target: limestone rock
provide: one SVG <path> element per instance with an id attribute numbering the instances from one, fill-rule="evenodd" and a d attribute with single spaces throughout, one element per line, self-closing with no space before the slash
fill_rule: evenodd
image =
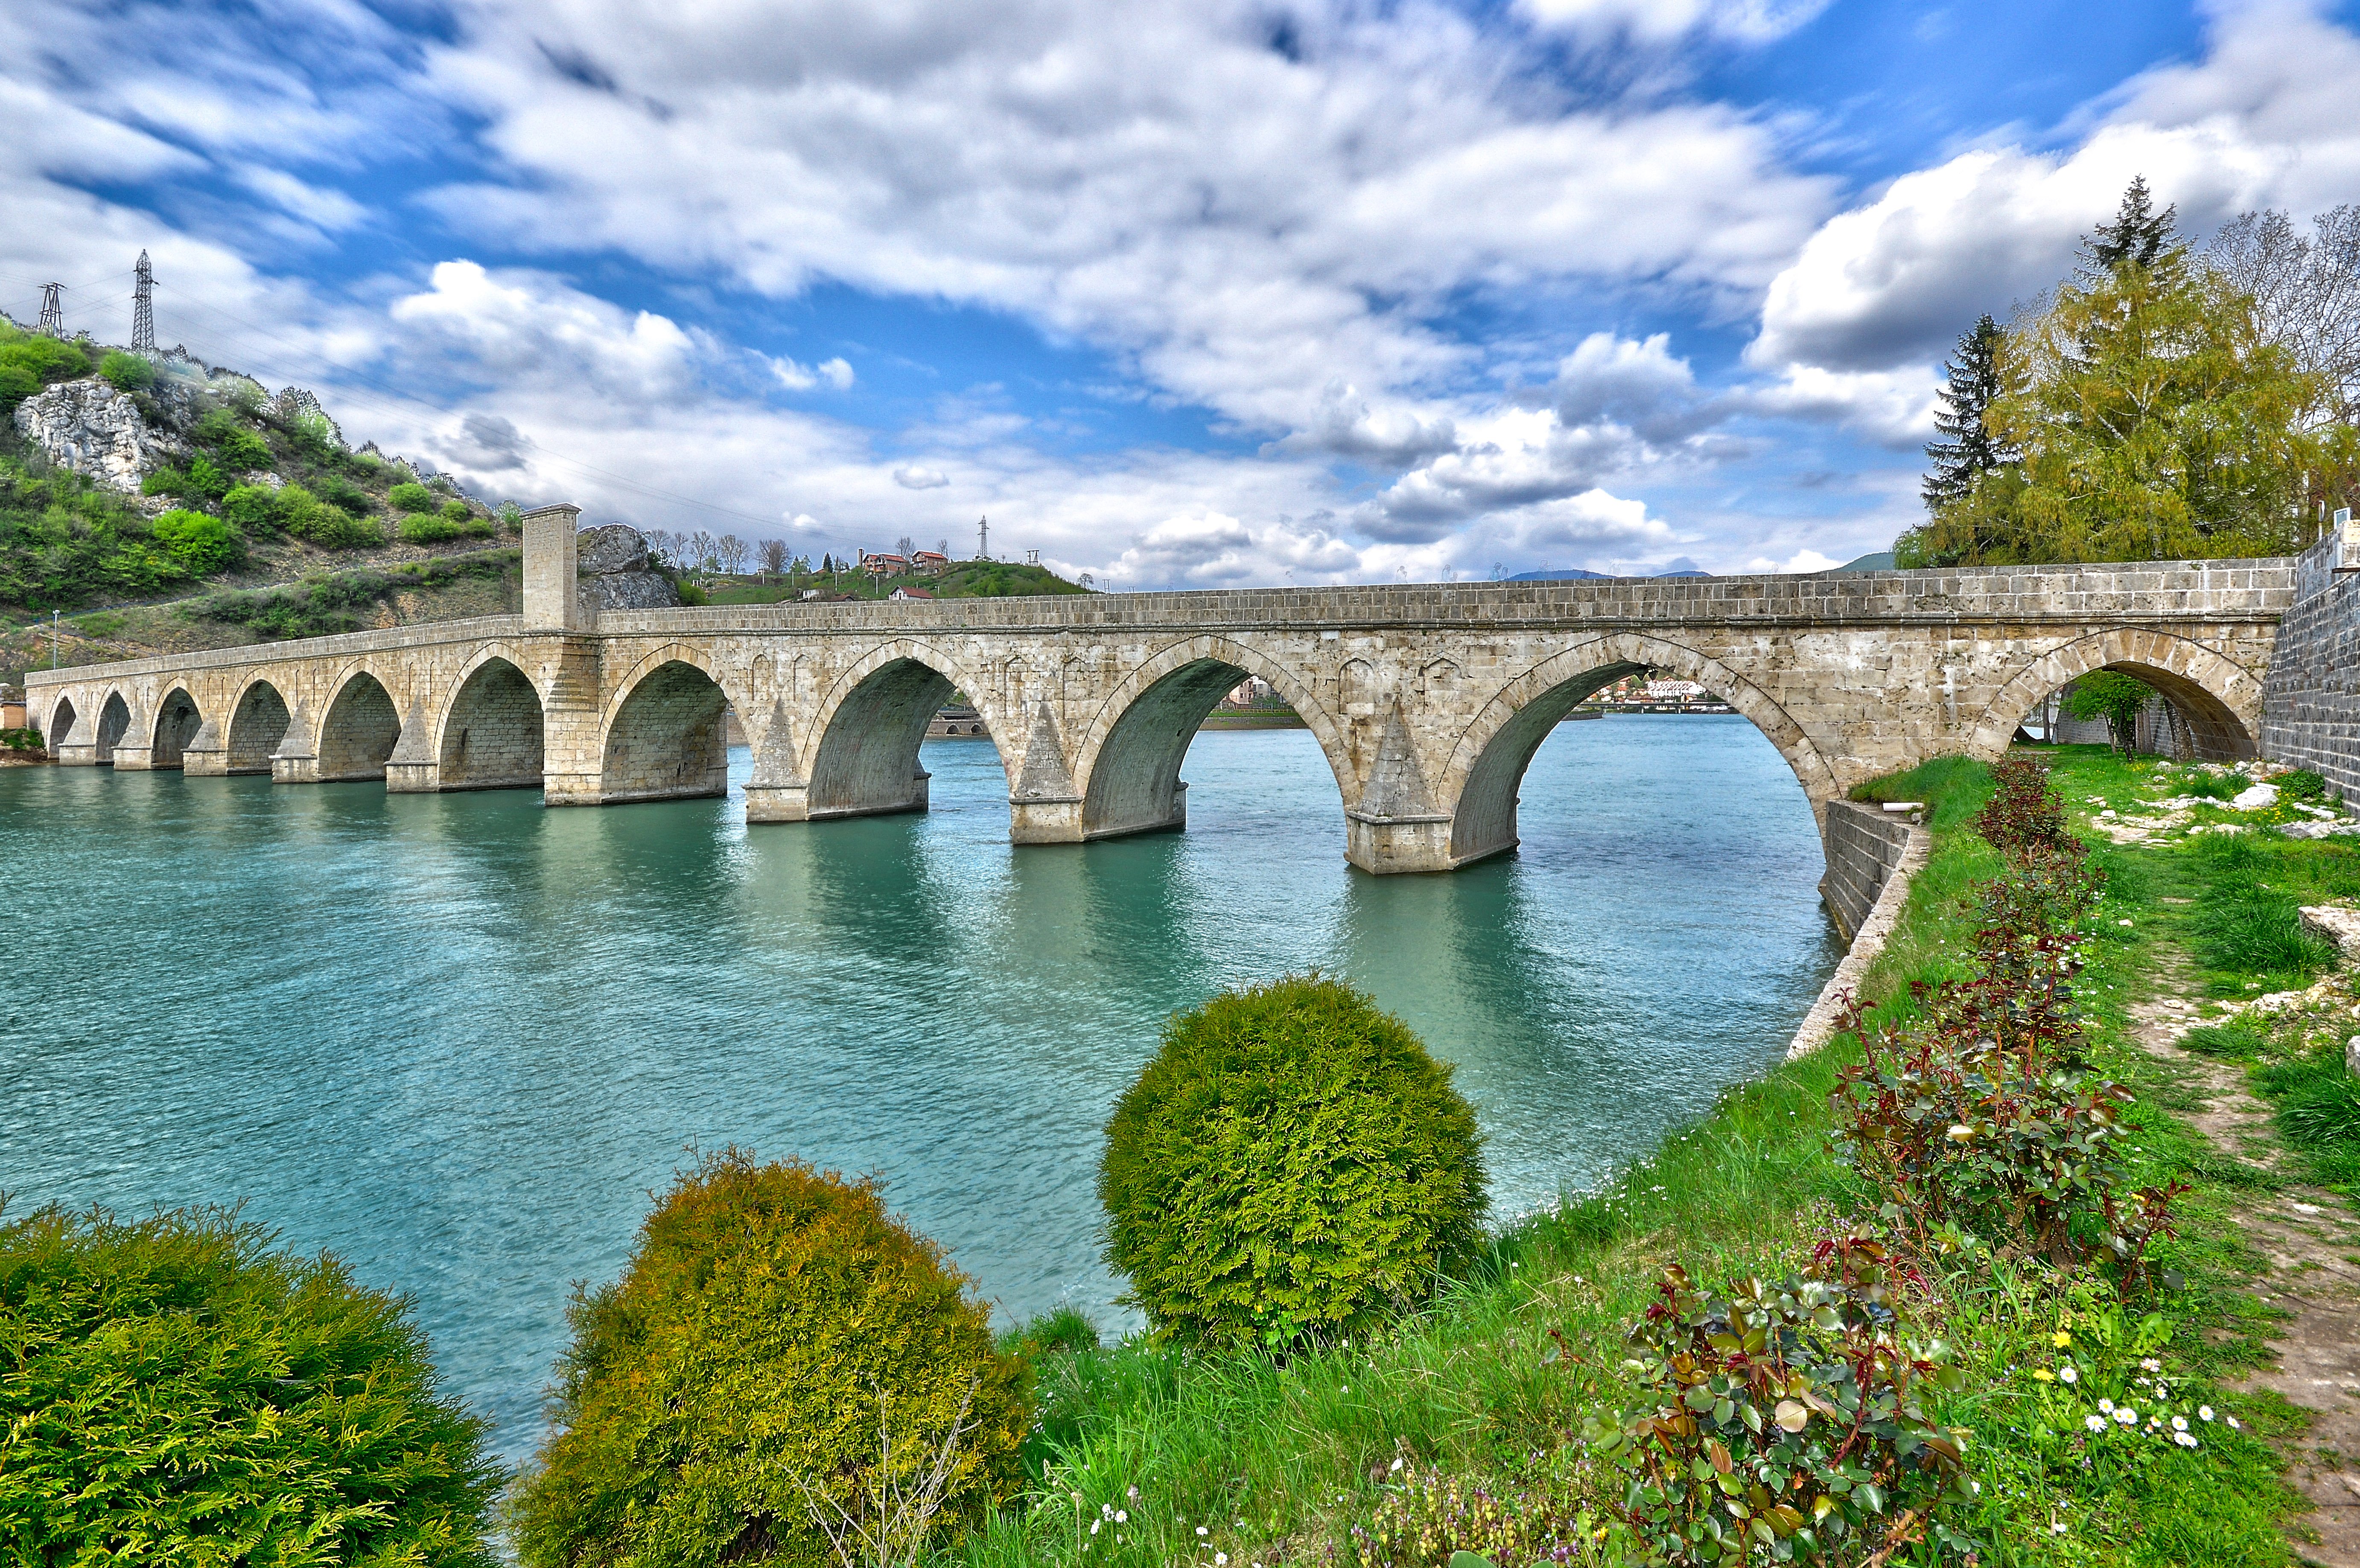
<path id="1" fill-rule="evenodd" d="M 648 572 L 649 550 L 643 536 L 627 525 L 616 524 L 584 529 L 576 535 L 577 572 L 584 574 Z"/>
<path id="2" fill-rule="evenodd" d="M 50 461 L 129 495 L 137 495 L 147 474 L 182 453 L 186 448 L 177 438 L 147 423 L 133 397 L 96 376 L 55 385 L 20 402 L 14 418 L 17 430 Z"/>
<path id="3" fill-rule="evenodd" d="M 2303 906 L 2299 912 L 2303 928 L 2333 944 L 2341 954 L 2350 956 L 2360 953 L 2360 909 L 2338 906 Z"/>
<path id="4" fill-rule="evenodd" d="M 2239 811 L 2266 811 L 2278 803 L 2278 787 L 2274 784 L 2257 784 L 2249 789 L 2238 790 L 2236 799 L 2228 803 Z"/>
<path id="5" fill-rule="evenodd" d="M 671 580 L 654 572 L 617 572 L 582 576 L 578 590 L 580 604 L 590 611 L 630 610 L 677 607 L 681 602 Z"/>

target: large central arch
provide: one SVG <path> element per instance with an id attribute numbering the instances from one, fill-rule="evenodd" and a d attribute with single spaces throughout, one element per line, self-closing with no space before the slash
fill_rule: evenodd
<path id="1" fill-rule="evenodd" d="M 722 716 L 727 702 L 721 684 L 683 649 L 673 648 L 659 660 L 652 656 L 613 711 L 601 748 L 600 802 L 608 803 L 726 796 L 728 762 Z"/>
<path id="2" fill-rule="evenodd" d="M 503 656 L 487 655 L 466 675 L 452 701 L 441 729 L 439 788 L 445 791 L 541 787 L 545 764 L 545 721 L 540 694 L 519 667 Z"/>
<path id="3" fill-rule="evenodd" d="M 317 778 L 322 782 L 384 779 L 387 763 L 399 737 L 401 721 L 393 699 L 382 683 L 372 672 L 355 670 L 342 681 L 322 719 L 317 739 Z"/>
<path id="4" fill-rule="evenodd" d="M 807 809 L 811 820 L 927 811 L 930 776 L 919 764 L 919 753 L 931 719 L 956 688 L 955 681 L 914 650 L 896 650 L 869 668 L 848 674 L 826 713 L 808 779 Z"/>
<path id="5" fill-rule="evenodd" d="M 1262 680 L 1292 705 L 1319 743 L 1344 800 L 1353 799 L 1357 779 L 1345 739 L 1325 708 L 1290 670 L 1246 645 L 1226 637 L 1205 636 L 1175 644 L 1143 664 L 1109 694 L 1084 730 L 1076 749 L 1076 778 L 1081 796 L 1081 835 L 1085 840 L 1185 828 L 1185 784 L 1178 777 L 1189 746 L 1223 694 L 1251 675 Z"/>
<path id="6" fill-rule="evenodd" d="M 267 774 L 272 772 L 272 757 L 285 737 L 292 715 L 283 696 L 268 680 L 257 679 L 245 688 L 232 712 L 227 740 L 225 771 L 231 774 Z"/>
<path id="7" fill-rule="evenodd" d="M 76 710 L 70 695 L 61 694 L 52 707 L 47 722 L 42 727 L 43 743 L 47 749 L 54 757 L 71 735 L 77 717 Z"/>
<path id="8" fill-rule="evenodd" d="M 2185 720 L 2194 756 L 2206 760 L 2234 761 L 2256 757 L 2261 723 L 2262 682 L 2241 666 L 2184 637 L 2144 628 L 2120 628 L 2086 636 L 2029 662 L 2000 689 L 1976 726 L 1970 745 L 1976 755 L 1993 758 L 2004 753 L 2021 724 L 2041 701 L 2072 681 L 2100 670 L 2116 670 L 2153 687 Z"/>
<path id="9" fill-rule="evenodd" d="M 1658 670 L 1695 682 L 1752 721 L 1775 746 L 1795 773 L 1815 811 L 1841 793 L 1832 769 L 1797 722 L 1767 694 L 1716 660 L 1680 645 L 1637 634 L 1618 634 L 1588 642 L 1546 659 L 1513 681 L 1488 702 L 1460 737 L 1444 778 L 1440 799 L 1454 803 L 1448 853 L 1453 867 L 1513 849 L 1519 841 L 1517 790 L 1535 751 L 1566 714 L 1595 691 L 1630 675 Z"/>
<path id="10" fill-rule="evenodd" d="M 196 703 L 184 687 L 174 687 L 158 706 L 151 740 L 149 767 L 154 769 L 182 769 L 186 750 L 202 726 L 202 718 Z"/>

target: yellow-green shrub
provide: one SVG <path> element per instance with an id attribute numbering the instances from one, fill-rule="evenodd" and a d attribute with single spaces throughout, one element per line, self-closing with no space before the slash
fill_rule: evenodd
<path id="1" fill-rule="evenodd" d="M 358 1286 L 336 1258 L 274 1251 L 268 1231 L 222 1211 L 187 1210 L 131 1221 L 48 1207 L 0 1228 L 0 1560 L 10 1563 L 401 1564 L 494 1568 L 486 1521 L 502 1474 L 483 1452 L 484 1424 L 438 1390 L 425 1340 L 401 1299 Z"/>
<path id="2" fill-rule="evenodd" d="M 1131 1296 L 1160 1332 L 1185 1344 L 1221 1347 L 1257 1344 L 1274 1348 L 1361 1330 L 1390 1311 L 1423 1299 L 1480 1245 L 1485 1180 L 1474 1113 L 1412 1031 L 1351 987 L 1312 975 L 1222 996 L 1167 1023 L 1161 1051 L 1116 1105 L 1101 1165 L 1098 1192 L 1111 1219 L 1109 1261 L 1130 1278 Z"/>
<path id="3" fill-rule="evenodd" d="M 832 1553 L 809 1515 L 805 1486 L 858 1513 L 879 1479 L 880 1401 L 895 1440 L 894 1479 L 910 1484 L 927 1444 L 940 1444 L 972 1390 L 972 1432 L 963 1441 L 946 1496 L 945 1518 L 971 1517 L 1017 1482 L 1018 1451 L 1030 1422 L 1030 1390 L 1023 1363 L 996 1351 L 986 1312 L 937 1247 L 888 1216 L 874 1181 L 853 1182 L 798 1162 L 761 1165 L 732 1149 L 682 1175 L 643 1225 L 637 1250 L 618 1282 L 577 1295 L 570 1312 L 575 1339 L 561 1363 L 556 1428 L 517 1494 L 514 1522 L 519 1555 L 534 1568 L 726 1562 L 825 1565 Z"/>

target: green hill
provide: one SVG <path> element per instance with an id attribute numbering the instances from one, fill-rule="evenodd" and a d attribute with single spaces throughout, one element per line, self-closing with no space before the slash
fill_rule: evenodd
<path id="1" fill-rule="evenodd" d="M 897 587 L 919 591 L 937 598 L 1030 596 L 1081 593 L 1092 591 L 1037 565 L 990 561 L 957 561 L 939 576 L 911 574 L 876 579 L 858 572 L 797 572 L 773 577 L 705 575 L 704 602 L 717 604 L 764 604 L 801 599 L 815 590 L 823 599 L 887 599 Z"/>

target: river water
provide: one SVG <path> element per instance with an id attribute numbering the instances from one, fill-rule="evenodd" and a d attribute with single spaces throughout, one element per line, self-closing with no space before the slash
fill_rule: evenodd
<path id="1" fill-rule="evenodd" d="M 0 1184 L 11 1216 L 49 1201 L 117 1208 L 237 1202 L 295 1247 L 340 1251 L 365 1282 L 412 1293 L 449 1387 L 490 1418 L 508 1457 L 532 1447 L 571 1280 L 615 1276 L 649 1201 L 694 1145 L 801 1157 L 886 1181 L 890 1203 L 947 1249 L 1010 1319 L 1073 1301 L 1109 1329 L 1128 1324 L 1103 1265 L 1092 1179 L 1104 1116 L 1154 1046 L 1161 1019 L 1223 985 L 1317 965 L 1363 985 L 1451 1062 L 1480 1116 L 1501 1215 L 1587 1186 L 1775 1060 L 1841 953 L 1815 892 L 1821 855 L 1802 791 L 1767 741 L 1738 716 L 1623 716 L 1559 726 L 1524 784 L 1520 853 L 1452 876 L 1372 878 L 1347 867 L 1335 784 L 1307 732 L 1205 733 L 1189 752 L 1189 831 L 1082 847 L 1010 848 L 1004 778 L 988 741 L 930 742 L 931 814 L 748 831 L 740 799 L 546 811 L 532 792 L 389 797 L 375 784 L 273 789 L 268 780 L 54 768 L 0 770 L 0 839 L 10 904 L 8 1027 L 0 1056 Z"/>

